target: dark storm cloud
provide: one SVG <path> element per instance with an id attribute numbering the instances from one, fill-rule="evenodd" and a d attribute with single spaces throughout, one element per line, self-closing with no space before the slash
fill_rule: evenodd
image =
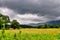
<path id="1" fill-rule="evenodd" d="M 27 14 L 25 13 L 29 14 L 27 13 L 36 14 L 39 16 L 42 15 L 40 16 L 44 16 L 51 19 L 56 19 L 54 18 L 60 16 L 60 11 L 57 10 L 60 10 L 60 0 L 0 0 L 0 6 L 7 7 L 21 14 Z"/>

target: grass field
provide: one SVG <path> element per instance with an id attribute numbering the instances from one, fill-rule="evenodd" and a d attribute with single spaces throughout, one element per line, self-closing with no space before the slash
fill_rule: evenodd
<path id="1" fill-rule="evenodd" d="M 57 28 L 49 29 L 31 29 L 25 28 L 27 29 L 23 29 L 17 30 L 19 29 L 13 30 L 14 29 L 10 30 L 6 30 L 4 31 L 0 30 L 0 40 L 60 40 L 60 28 L 56 29 Z"/>

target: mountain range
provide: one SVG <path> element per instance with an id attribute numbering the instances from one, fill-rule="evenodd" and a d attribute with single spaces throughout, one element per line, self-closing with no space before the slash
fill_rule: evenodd
<path id="1" fill-rule="evenodd" d="M 35 26 L 47 24 L 60 24 L 60 20 L 51 20 L 53 21 L 44 22 L 46 23 L 41 23 L 34 24 L 32 23 L 27 25 L 34 26 Z"/>

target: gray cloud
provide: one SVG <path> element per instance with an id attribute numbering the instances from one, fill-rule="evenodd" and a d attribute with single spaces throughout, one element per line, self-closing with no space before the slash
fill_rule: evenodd
<path id="1" fill-rule="evenodd" d="M 59 0 L 50 0 L 52 1 L 48 0 L 35 0 L 37 1 L 33 0 L 2 0 L 4 1 L 0 1 L 0 5 L 5 6 L 14 10 L 22 14 L 29 13 L 38 14 L 42 15 L 49 14 L 47 15 L 56 14 L 57 17 L 59 13 L 60 12 L 56 12 L 58 11 L 56 10 L 57 11 L 53 10 L 59 7 L 60 7 L 60 3 L 59 2 L 58 4 Z M 55 3 L 55 1 L 56 1 L 56 2 Z"/>
<path id="2" fill-rule="evenodd" d="M 25 13 L 29 14 L 30 13 L 34 15 L 35 14 L 39 16 L 39 17 L 42 16 L 43 16 L 49 19 L 50 20 L 55 20 L 57 16 L 58 18 L 60 15 L 60 0 L 0 0 L 0 7 L 6 7 L 10 9 L 11 9 L 20 14 L 27 14 Z M 40 21 L 42 20 L 36 19 L 33 20 L 35 21 Z M 29 20 L 30 20 L 30 19 L 26 19 Z M 34 19 L 31 19 L 32 20 Z"/>

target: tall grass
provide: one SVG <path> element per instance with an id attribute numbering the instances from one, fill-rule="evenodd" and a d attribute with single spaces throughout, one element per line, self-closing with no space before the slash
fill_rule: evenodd
<path id="1" fill-rule="evenodd" d="M 38 32 L 40 33 L 25 33 L 27 32 L 24 33 L 20 31 L 22 30 L 19 30 L 19 32 L 16 30 L 14 30 L 18 32 L 14 32 L 14 31 L 13 29 L 11 33 L 10 29 L 9 32 L 6 30 L 2 30 L 4 31 L 0 31 L 0 40 L 60 40 L 60 33 L 55 33 L 57 34 L 53 33 L 55 34 L 42 33 Z M 43 30 L 43 29 L 42 28 L 42 30 Z M 53 30 L 53 29 L 52 28 L 52 30 Z M 38 29 L 38 31 L 39 31 L 39 30 Z"/>

